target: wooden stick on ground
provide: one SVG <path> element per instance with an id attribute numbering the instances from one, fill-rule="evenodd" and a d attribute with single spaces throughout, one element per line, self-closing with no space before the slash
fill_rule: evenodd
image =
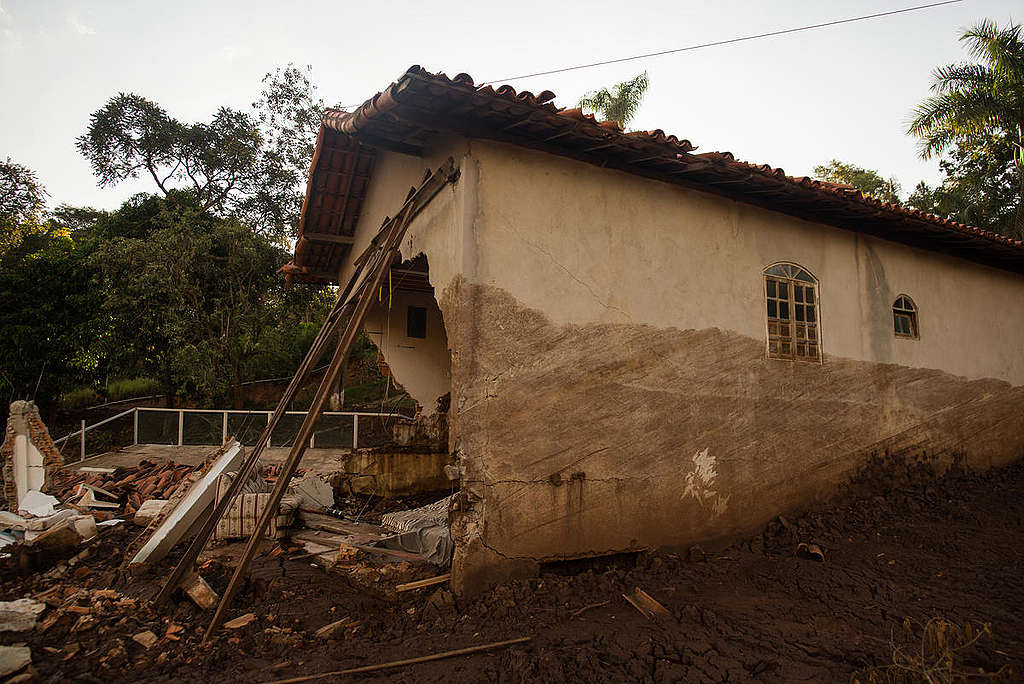
<path id="1" fill-rule="evenodd" d="M 530 641 L 532 637 L 519 638 L 455 650 L 409 659 L 394 661 L 386 663 L 298 677 L 273 681 L 266 684 L 295 684 L 329 677 L 375 671 L 448 658 L 501 648 Z"/>
<path id="2" fill-rule="evenodd" d="M 441 575 L 434 577 L 397 585 L 395 590 L 398 592 L 403 592 L 442 583 L 451 579 L 451 573 L 446 573 Z"/>

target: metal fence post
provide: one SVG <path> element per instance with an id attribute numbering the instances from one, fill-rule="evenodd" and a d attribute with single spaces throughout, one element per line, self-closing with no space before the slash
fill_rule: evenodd
<path id="1" fill-rule="evenodd" d="M 177 445 L 182 447 L 183 443 L 183 424 L 184 410 L 180 409 L 178 411 L 179 415 L 178 424 L 178 436 Z"/>
<path id="2" fill-rule="evenodd" d="M 353 449 L 357 449 L 358 439 L 358 421 L 359 417 L 358 414 L 353 414 Z"/>
<path id="3" fill-rule="evenodd" d="M 228 429 L 228 412 L 224 410 L 223 414 L 222 435 L 222 445 L 227 443 Z"/>
<path id="4" fill-rule="evenodd" d="M 86 420 L 82 419 L 81 422 L 80 445 L 80 460 L 84 460 L 86 456 Z"/>
<path id="5" fill-rule="evenodd" d="M 138 407 L 135 407 L 133 417 L 133 445 L 138 445 L 139 441 L 139 411 Z"/>

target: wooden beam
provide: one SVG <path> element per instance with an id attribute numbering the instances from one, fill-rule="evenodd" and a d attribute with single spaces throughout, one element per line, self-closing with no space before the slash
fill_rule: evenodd
<path id="1" fill-rule="evenodd" d="M 350 245 L 354 243 L 354 236 L 350 236 L 318 232 L 303 232 L 301 238 L 314 243 L 345 245 Z"/>

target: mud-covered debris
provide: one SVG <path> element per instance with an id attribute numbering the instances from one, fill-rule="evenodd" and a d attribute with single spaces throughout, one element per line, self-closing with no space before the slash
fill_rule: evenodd
<path id="1" fill-rule="evenodd" d="M 0 632 L 12 631 L 17 632 L 26 631 L 34 628 L 40 615 L 46 610 L 46 604 L 39 600 L 23 598 L 14 601 L 0 602 Z"/>
<path id="2" fill-rule="evenodd" d="M 152 631 L 146 630 L 132 636 L 132 640 L 138 643 L 148 650 L 160 640 Z"/>
<path id="3" fill-rule="evenodd" d="M 825 561 L 824 551 L 816 544 L 802 542 L 797 545 L 795 555 L 801 558 L 807 558 L 823 562 Z"/>
<path id="4" fill-rule="evenodd" d="M 5 677 L 19 671 L 31 664 L 31 651 L 29 647 L 23 646 L 0 646 L 0 677 Z"/>
<path id="5" fill-rule="evenodd" d="M 223 627 L 227 629 L 241 629 L 256 621 L 257 617 L 252 613 L 246 613 L 246 614 L 228 621 L 223 624 Z"/>

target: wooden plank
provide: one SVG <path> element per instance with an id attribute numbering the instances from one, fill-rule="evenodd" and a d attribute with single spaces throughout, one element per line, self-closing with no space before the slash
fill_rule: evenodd
<path id="1" fill-rule="evenodd" d="M 349 245 L 354 244 L 354 236 L 342 235 L 329 233 L 313 232 L 306 232 L 300 237 L 314 243 Z"/>
<path id="2" fill-rule="evenodd" d="M 532 637 L 522 637 L 504 641 L 448 651 L 435 654 L 374 665 L 360 667 L 312 675 L 303 676 L 269 682 L 268 684 L 293 684 L 349 674 L 355 674 L 399 667 L 407 665 L 444 659 L 457 656 L 466 655 L 528 642 Z"/>
<path id="3" fill-rule="evenodd" d="M 446 573 L 435 577 L 402 584 L 396 585 L 396 592 L 402 592 L 412 590 L 443 583 L 449 581 L 451 577 L 451 573 Z"/>

